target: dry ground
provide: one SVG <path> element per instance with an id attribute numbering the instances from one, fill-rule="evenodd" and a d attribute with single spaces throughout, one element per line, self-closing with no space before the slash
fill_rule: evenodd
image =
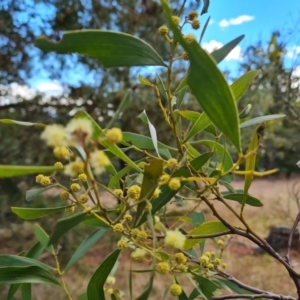
<path id="1" fill-rule="evenodd" d="M 296 296 L 296 291 L 286 271 L 282 266 L 267 255 L 253 256 L 252 249 L 253 245 L 239 237 L 233 237 L 225 251 L 222 260 L 228 264 L 227 272 L 247 284 L 277 293 Z M 300 178 L 274 178 L 256 180 L 251 187 L 250 194 L 260 199 L 265 205 L 260 208 L 246 207 L 246 218 L 253 229 L 263 237 L 268 236 L 270 225 L 291 225 L 298 212 L 298 208 L 295 199 L 295 192 L 292 187 L 300 189 Z M 110 236 L 105 236 L 84 258 L 66 273 L 66 282 L 75 300 L 78 295 L 86 289 L 87 283 L 93 272 L 106 255 L 115 247 L 115 239 Z M 25 223 L 21 225 L 12 226 L 9 230 L 0 227 L 0 254 L 9 253 L 17 255 L 24 246 L 29 247 L 33 242 L 33 223 Z M 125 299 L 129 299 L 128 292 L 128 270 L 130 269 L 129 250 L 121 253 L 119 268 L 116 275 L 117 279 L 116 286 L 127 293 Z M 36 285 L 34 289 L 35 299 L 40 300 L 54 299 L 59 300 L 66 298 L 60 290 L 46 286 Z M 171 276 L 157 276 L 151 299 L 163 299 L 164 290 L 173 282 Z M 146 276 L 139 274 L 134 276 L 134 292 L 136 297 L 147 283 Z M 296 270 L 300 272 L 300 254 L 294 252 L 292 261 Z M 223 215 L 227 220 L 234 222 L 233 216 L 217 203 L 220 207 Z M 0 285 L 0 299 L 6 299 L 6 293 L 7 289 Z M 183 278 L 181 282 L 187 289 L 191 290 L 190 282 Z M 237 181 L 233 184 L 236 189 L 244 187 L 242 181 Z M 214 219 L 208 211 L 206 219 Z M 208 244 L 208 250 L 215 248 L 212 244 Z M 43 260 L 48 261 L 49 257 L 44 255 Z M 203 205 L 197 210 L 206 209 Z M 144 268 L 149 266 L 138 266 Z"/>

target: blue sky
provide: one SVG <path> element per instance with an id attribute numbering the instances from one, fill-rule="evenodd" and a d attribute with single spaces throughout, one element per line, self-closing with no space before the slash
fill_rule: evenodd
<path id="1" fill-rule="evenodd" d="M 208 27 L 204 37 L 202 45 L 210 51 L 218 43 L 225 44 L 240 35 L 245 33 L 245 38 L 229 57 L 232 57 L 221 64 L 221 68 L 235 69 L 238 61 L 238 55 L 248 46 L 261 40 L 267 44 L 272 32 L 278 30 L 283 34 L 282 39 L 288 43 L 289 54 L 286 62 L 288 66 L 291 62 L 292 52 L 300 53 L 300 0 L 251 0 L 210 0 L 209 12 L 201 17 L 202 24 L 204 24 L 208 16 L 211 16 L 211 23 Z M 294 31 L 292 35 L 288 33 Z"/>

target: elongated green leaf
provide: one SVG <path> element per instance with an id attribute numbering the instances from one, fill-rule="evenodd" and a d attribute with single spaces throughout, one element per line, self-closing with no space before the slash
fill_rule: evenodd
<path id="1" fill-rule="evenodd" d="M 142 172 L 142 171 L 128 156 L 124 154 L 122 150 L 116 145 L 104 140 L 100 142 L 102 146 L 106 148 L 113 154 L 125 162 L 138 172 Z M 100 126 L 99 126 L 87 112 L 83 111 L 79 111 L 76 115 L 76 117 L 81 118 L 86 118 L 90 120 L 93 125 L 93 138 L 95 139 L 99 139 L 99 137 L 103 137 L 104 133 Z"/>
<path id="2" fill-rule="evenodd" d="M 245 289 L 241 288 L 233 282 L 230 281 L 226 279 L 218 279 L 215 281 L 220 282 L 229 288 L 229 289 L 238 294 L 248 294 L 250 295 L 249 298 L 251 298 L 251 293 L 252 295 L 253 293 Z M 222 285 L 219 286 L 222 287 Z"/>
<path id="3" fill-rule="evenodd" d="M 166 66 L 163 60 L 151 46 L 140 39 L 128 34 L 110 31 L 96 30 L 76 30 L 74 31 L 70 31 L 64 34 L 61 41 L 57 42 L 52 41 L 43 36 L 36 39 L 36 46 L 46 52 L 53 51 L 60 53 L 76 53 L 88 55 L 88 56 L 98 58 L 102 63 L 105 68 L 120 67 L 143 66 Z"/>
<path id="4" fill-rule="evenodd" d="M 39 258 L 42 253 L 44 249 L 44 246 L 39 242 L 37 242 L 25 255 L 25 257 L 30 258 L 36 260 Z M 21 284 L 12 284 L 8 292 L 7 300 L 11 300 L 17 291 Z"/>
<path id="5" fill-rule="evenodd" d="M 205 129 L 206 128 L 211 124 L 211 121 L 207 115 L 208 114 L 202 113 L 194 124 L 190 131 L 188 133 L 186 137 L 185 138 L 184 142 L 188 141 L 190 139 L 198 133 Z"/>
<path id="6" fill-rule="evenodd" d="M 211 55 L 217 63 L 221 62 L 240 42 L 245 36 L 246 35 L 241 35 L 223 46 L 219 49 L 215 50 L 211 53 L 210 53 Z"/>
<path id="7" fill-rule="evenodd" d="M 168 100 L 168 97 L 166 89 L 164 84 L 161 78 L 157 73 L 156 75 L 156 85 L 158 86 L 160 93 L 161 96 L 166 100 Z"/>
<path id="8" fill-rule="evenodd" d="M 22 300 L 32 300 L 31 285 L 32 284 L 27 283 L 23 283 L 21 288 L 22 294 Z"/>
<path id="9" fill-rule="evenodd" d="M 68 231 L 73 228 L 77 225 L 86 220 L 86 216 L 88 212 L 81 212 L 70 216 L 66 218 L 60 219 L 56 224 L 54 230 L 50 239 L 49 243 L 52 244 L 56 243 L 60 237 L 66 233 Z"/>
<path id="10" fill-rule="evenodd" d="M 204 51 L 198 46 L 198 52 L 202 53 L 201 60 L 204 63 L 199 63 L 198 59 L 191 63 L 190 75 L 188 81 L 190 87 L 197 100 L 204 111 L 214 125 L 232 142 L 239 152 L 241 152 L 240 138 L 240 134 L 237 122 L 238 118 L 236 105 L 232 94 L 222 74 L 217 68 L 213 69 L 213 63 Z M 201 64 L 202 70 L 197 69 Z"/>
<path id="11" fill-rule="evenodd" d="M 36 174 L 40 174 L 49 173 L 56 171 L 60 171 L 63 169 L 52 166 L 20 166 L 4 165 L 0 165 L 0 178 L 7 178 L 21 176 Z"/>
<path id="12" fill-rule="evenodd" d="M 40 267 L 36 266 L 18 267 L 11 266 L 9 267 L 4 267 L 0 268 L 0 284 L 9 284 L 32 283 L 38 283 L 47 284 L 59 287 L 61 286 L 57 279 L 47 271 Z"/>
<path id="13" fill-rule="evenodd" d="M 26 191 L 26 200 L 29 201 L 33 200 L 35 197 L 52 188 L 58 185 L 54 184 L 53 185 L 44 187 L 44 188 L 35 189 Z"/>
<path id="14" fill-rule="evenodd" d="M 48 215 L 58 212 L 63 211 L 67 208 L 71 206 L 69 205 L 65 206 L 52 208 L 31 208 L 15 207 L 11 207 L 12 212 L 16 214 L 19 217 L 25 220 L 29 220 L 41 218 Z"/>
<path id="15" fill-rule="evenodd" d="M 39 242 L 36 243 L 36 244 L 32 246 L 32 247 L 25 255 L 26 257 L 34 259 L 38 259 L 42 253 L 44 249 L 44 246 Z"/>
<path id="16" fill-rule="evenodd" d="M 66 270 L 68 269 L 76 263 L 81 257 L 85 255 L 88 250 L 94 246 L 97 242 L 103 235 L 107 230 L 107 228 L 101 228 L 91 233 L 80 245 L 76 250 L 69 261 L 65 269 Z"/>
<path id="17" fill-rule="evenodd" d="M 188 78 L 188 83 L 191 90 L 201 107 L 215 126 L 231 141 L 239 153 L 241 151 L 240 133 L 238 119 L 238 113 L 234 97 L 221 71 L 216 67 L 215 63 L 209 54 L 198 45 L 195 41 L 189 44 L 184 40 L 179 30 L 172 20 L 172 13 L 166 0 L 161 1 L 169 25 L 176 39 L 188 53 L 190 58 L 190 66 Z"/>
<path id="18" fill-rule="evenodd" d="M 252 106 L 251 104 L 247 104 L 245 108 L 241 111 L 239 115 L 239 119 L 243 119 L 247 117 L 248 117 L 249 114 L 251 110 Z"/>
<path id="19" fill-rule="evenodd" d="M 167 185 L 165 185 L 160 188 L 161 189 L 161 193 L 159 197 L 152 202 L 152 215 L 153 215 L 164 206 L 176 195 L 178 191 L 174 191 L 170 189 Z M 198 170 L 206 163 L 211 156 L 211 153 L 204 153 L 204 154 L 198 157 L 191 161 L 191 165 L 193 169 Z M 173 174 L 173 177 L 188 177 L 189 173 L 185 166 L 180 168 L 180 169 Z M 144 214 L 141 219 L 136 226 L 138 227 L 145 222 L 147 218 L 147 214 Z M 179 190 L 185 185 L 185 182 L 181 182 L 181 187 Z"/>
<path id="20" fill-rule="evenodd" d="M 124 112 L 129 105 L 132 97 L 132 92 L 129 88 L 129 90 L 127 90 L 125 94 L 122 98 L 122 99 L 116 111 L 115 111 L 113 116 L 109 122 L 107 123 L 106 128 L 106 129 L 111 127 L 118 118 L 119 118 L 120 114 Z"/>
<path id="21" fill-rule="evenodd" d="M 205 219 L 205 214 L 202 212 L 193 212 L 191 215 L 192 222 L 194 227 L 198 227 L 199 226 L 203 223 L 205 222 L 206 218 Z"/>
<path id="22" fill-rule="evenodd" d="M 175 95 L 179 93 L 181 91 L 187 87 L 188 83 L 188 77 L 187 75 L 183 77 L 183 78 L 175 90 L 173 94 Z"/>
<path id="23" fill-rule="evenodd" d="M 154 146 L 152 139 L 146 136 L 129 132 L 123 132 L 123 140 L 130 143 L 139 148 L 144 149 L 155 149 Z M 160 142 L 157 142 L 157 145 L 159 153 L 163 156 L 167 158 L 171 158 L 171 154 L 170 154 L 169 150 L 175 150 L 176 152 L 176 149 L 164 144 Z"/>
<path id="24" fill-rule="evenodd" d="M 210 149 L 214 149 L 215 153 L 219 155 L 221 159 L 221 161 L 223 165 L 222 167 L 225 172 L 231 169 L 233 165 L 233 162 L 231 156 L 227 150 L 221 145 L 211 140 L 202 140 L 196 143 L 199 144 L 206 146 Z"/>
<path id="25" fill-rule="evenodd" d="M 272 115 L 268 115 L 254 118 L 244 122 L 240 124 L 240 128 L 243 128 L 248 127 L 254 125 L 256 125 L 260 123 L 269 121 L 274 120 L 285 117 L 285 115 L 279 114 L 276 114 Z"/>
<path id="26" fill-rule="evenodd" d="M 236 201 L 240 203 L 241 205 L 243 202 L 244 194 L 240 193 L 236 193 L 232 194 L 225 194 L 224 197 L 226 199 Z M 245 203 L 246 204 L 251 205 L 249 206 L 259 207 L 263 206 L 262 202 L 258 199 L 252 196 L 248 195 L 247 196 Z"/>
<path id="27" fill-rule="evenodd" d="M 87 296 L 88 300 L 104 300 L 105 298 L 103 288 L 107 278 L 108 277 L 116 262 L 120 253 L 120 249 L 117 249 L 108 256 L 101 264 L 94 273 L 91 278 L 88 284 L 87 291 Z"/>
<path id="28" fill-rule="evenodd" d="M 186 110 L 183 111 L 183 110 L 179 112 L 182 117 L 194 123 L 197 121 L 202 114 L 198 112 Z"/>
<path id="29" fill-rule="evenodd" d="M 137 211 L 135 220 L 135 224 L 138 222 L 141 216 L 142 215 L 147 204 L 147 202 L 142 200 L 150 200 L 154 192 L 158 185 L 159 178 L 160 178 L 163 172 L 163 160 L 159 159 L 154 159 L 149 162 L 149 164 L 144 164 L 144 171 L 142 184 L 141 188 L 140 197 L 139 201 L 142 201 L 138 204 Z"/>
<path id="30" fill-rule="evenodd" d="M 9 124 L 25 126 L 31 126 L 46 127 L 46 125 L 45 124 L 37 123 L 26 122 L 20 121 L 9 119 L 0 119 L 0 123 Z"/>
<path id="31" fill-rule="evenodd" d="M 185 139 L 186 142 L 198 133 L 207 128 L 211 123 L 211 122 L 207 115 L 204 113 L 201 114 L 197 112 L 181 111 L 180 114 L 184 117 L 188 119 L 193 122 L 197 122 L 194 125 L 188 133 Z M 239 78 L 231 85 L 231 89 L 233 93 L 235 100 L 238 101 L 247 90 L 256 76 L 261 72 L 259 71 L 249 71 Z M 240 128 L 242 128 L 242 125 L 240 125 Z M 198 116 L 197 118 L 196 120 L 196 116 Z"/>
<path id="32" fill-rule="evenodd" d="M 198 275 L 197 273 L 191 272 L 193 275 L 195 279 L 199 284 L 199 289 L 200 287 L 201 291 L 207 299 L 211 299 L 213 297 L 214 293 L 218 288 L 218 285 L 214 282 L 205 277 Z"/>
<path id="33" fill-rule="evenodd" d="M 10 267 L 19 267 L 36 266 L 40 268 L 42 268 L 46 270 L 50 270 L 53 269 L 49 266 L 38 261 L 37 260 L 21 256 L 13 255 L 0 255 L 0 270 L 1 268 Z"/>
<path id="34" fill-rule="evenodd" d="M 253 81 L 261 72 L 260 70 L 252 70 L 250 71 L 249 71 L 234 81 L 231 85 L 231 89 L 235 97 L 235 100 L 237 101 L 241 100 L 240 99 L 248 89 L 252 83 Z"/>
<path id="35" fill-rule="evenodd" d="M 178 109 L 180 109 L 181 106 L 185 96 L 187 89 L 187 87 L 184 88 L 180 91 L 176 97 L 177 97 L 176 104 Z"/>
<path id="36" fill-rule="evenodd" d="M 132 168 L 131 166 L 127 166 L 124 168 L 111 178 L 109 183 L 108 186 L 110 188 L 120 188 L 120 181 L 126 174 L 130 174 L 129 173 Z"/>
<path id="37" fill-rule="evenodd" d="M 255 169 L 257 152 L 260 136 L 260 132 L 264 130 L 266 124 L 262 123 L 263 125 L 259 126 L 257 130 L 255 130 L 248 148 L 248 153 L 252 152 L 252 155 L 248 156 L 246 159 L 245 169 L 249 172 L 253 172 Z M 244 196 L 242 202 L 241 213 L 242 213 L 247 200 L 248 192 L 254 177 L 254 175 L 250 173 L 245 175 L 244 186 Z"/>
<path id="38" fill-rule="evenodd" d="M 48 234 L 37 224 L 35 224 L 35 234 L 36 238 L 46 250 L 52 254 L 56 254 L 55 253 L 53 246 L 54 245 L 49 245 L 49 239 L 50 241 Z"/>
<path id="39" fill-rule="evenodd" d="M 203 38 L 206 31 L 208 25 L 210 21 L 210 16 L 209 16 L 206 21 L 201 32 L 200 38 L 199 40 L 199 44 L 201 44 Z"/>
<path id="40" fill-rule="evenodd" d="M 224 233 L 224 234 L 228 233 L 229 229 L 222 223 L 218 221 L 209 221 L 203 223 L 199 226 L 195 228 L 188 233 L 190 235 L 198 235 L 217 234 L 225 232 Z M 206 239 L 204 238 L 200 238 L 198 239 L 187 239 L 183 248 L 184 250 L 188 250 L 195 246 L 197 244 Z"/>
<path id="41" fill-rule="evenodd" d="M 150 127 L 149 128 L 151 139 L 153 143 L 154 149 L 155 149 L 157 154 L 159 155 L 158 146 L 158 142 L 156 130 L 155 128 L 149 120 L 145 110 L 137 117 L 139 118 L 146 124 Z"/>
<path id="42" fill-rule="evenodd" d="M 139 74 L 138 77 L 138 79 L 140 83 L 145 85 L 150 86 L 152 87 L 153 85 L 149 80 L 142 77 L 143 76 Z"/>

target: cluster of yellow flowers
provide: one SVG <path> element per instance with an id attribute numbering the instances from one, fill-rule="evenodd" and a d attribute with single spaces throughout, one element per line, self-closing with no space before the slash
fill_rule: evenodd
<path id="1" fill-rule="evenodd" d="M 41 134 L 41 138 L 48 144 L 46 145 L 53 147 L 53 152 L 56 157 L 61 160 L 68 160 L 75 156 L 70 149 L 72 147 L 81 147 L 86 150 L 88 146 L 92 145 L 91 149 L 93 149 L 88 155 L 88 163 L 92 168 L 95 175 L 101 174 L 110 163 L 110 162 L 105 152 L 95 149 L 92 137 L 93 133 L 93 125 L 89 119 L 83 118 L 74 118 L 64 127 L 58 124 L 48 125 Z M 81 158 L 77 158 L 65 166 L 64 173 L 69 176 L 74 177 L 84 172 L 85 163 Z M 118 128 L 112 128 L 106 132 L 104 139 L 113 144 L 118 143 L 122 140 L 122 131 Z"/>

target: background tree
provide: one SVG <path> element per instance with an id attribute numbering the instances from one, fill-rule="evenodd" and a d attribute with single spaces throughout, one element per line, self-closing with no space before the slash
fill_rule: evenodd
<path id="1" fill-rule="evenodd" d="M 262 72 L 244 97 L 240 104 L 251 103 L 252 107 L 250 117 L 258 117 L 267 114 L 275 114 L 279 112 L 286 114 L 287 117 L 278 122 L 271 122 L 267 124 L 268 128 L 265 132 L 263 139 L 264 149 L 261 154 L 260 163 L 260 167 L 264 169 L 273 168 L 278 168 L 289 175 L 296 170 L 297 157 L 300 147 L 298 140 L 300 119 L 299 84 L 299 65 L 296 58 L 291 68 L 286 68 L 286 57 L 288 52 L 287 39 L 281 37 L 279 32 L 274 32 L 271 36 L 267 46 L 260 41 L 246 49 L 243 61 L 240 66 L 242 73 L 252 69 L 260 69 Z M 247 137 L 247 130 L 245 135 Z"/>

